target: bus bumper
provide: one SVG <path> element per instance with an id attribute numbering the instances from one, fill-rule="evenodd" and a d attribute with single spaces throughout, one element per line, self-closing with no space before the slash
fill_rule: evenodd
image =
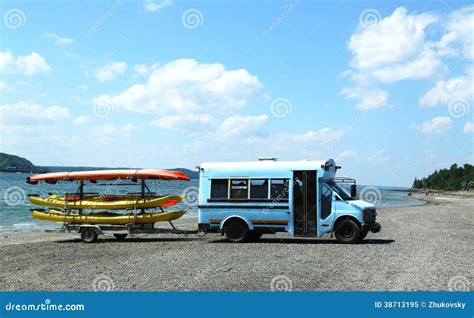
<path id="1" fill-rule="evenodd" d="M 381 231 L 381 226 L 379 223 L 375 222 L 371 223 L 363 223 L 362 226 L 362 230 L 365 232 L 369 232 L 369 231 L 373 233 L 377 233 Z"/>

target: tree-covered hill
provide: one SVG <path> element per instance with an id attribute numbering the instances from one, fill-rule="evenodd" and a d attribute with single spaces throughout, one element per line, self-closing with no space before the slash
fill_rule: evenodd
<path id="1" fill-rule="evenodd" d="M 428 177 L 420 179 L 415 178 L 414 182 L 412 187 L 418 189 L 448 190 L 450 191 L 459 190 L 467 190 L 474 189 L 474 166 L 466 163 L 462 166 L 458 166 L 457 164 L 453 164 L 449 169 L 442 169 L 431 174 Z"/>
<path id="2" fill-rule="evenodd" d="M 26 159 L 21 157 L 4 153 L 0 153 L 0 171 L 7 172 L 35 172 L 39 170 L 33 163 Z"/>

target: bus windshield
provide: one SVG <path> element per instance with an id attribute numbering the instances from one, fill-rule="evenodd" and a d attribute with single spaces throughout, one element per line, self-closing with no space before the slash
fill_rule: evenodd
<path id="1" fill-rule="evenodd" d="M 355 198 L 351 197 L 351 196 L 347 190 L 338 184 L 334 182 L 329 183 L 329 184 L 333 189 L 342 199 L 343 200 L 347 201 L 351 200 L 355 200 Z"/>

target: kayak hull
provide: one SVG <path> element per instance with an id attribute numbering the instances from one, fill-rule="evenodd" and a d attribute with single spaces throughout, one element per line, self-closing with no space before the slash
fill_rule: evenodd
<path id="1" fill-rule="evenodd" d="M 183 216 L 186 212 L 186 210 L 171 211 L 160 213 L 141 213 L 137 214 L 131 213 L 124 214 L 106 213 L 79 214 L 77 213 L 66 213 L 62 211 L 52 209 L 48 211 L 40 210 L 32 210 L 32 216 L 36 219 L 44 221 L 61 222 L 79 224 L 119 224 L 144 223 L 151 223 L 176 220 Z"/>
<path id="2" fill-rule="evenodd" d="M 140 198 L 141 197 L 133 198 L 126 198 L 113 200 L 109 200 L 106 196 L 102 197 L 101 196 L 89 197 L 82 200 L 67 200 L 66 198 L 53 195 L 47 198 L 29 195 L 28 197 L 31 203 L 35 205 L 66 209 L 103 210 L 114 210 L 137 209 L 145 209 L 169 206 L 176 204 L 182 200 L 183 196 L 170 196 L 156 197 L 156 196 Z"/>

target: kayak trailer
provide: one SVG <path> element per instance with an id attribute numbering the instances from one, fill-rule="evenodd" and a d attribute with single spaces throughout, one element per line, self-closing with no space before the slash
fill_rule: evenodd
<path id="1" fill-rule="evenodd" d="M 84 192 L 85 181 L 90 186 L 107 186 L 109 190 L 113 190 L 116 186 L 123 185 L 139 185 L 141 190 L 137 193 L 133 192 L 128 195 L 137 195 L 138 198 L 145 199 L 156 194 L 150 191 L 144 180 L 173 180 L 190 181 L 189 177 L 183 173 L 178 171 L 141 169 L 124 169 L 120 170 L 106 170 L 63 172 L 40 174 L 31 176 L 27 178 L 27 183 L 34 184 L 43 181 L 49 184 L 54 184 L 59 181 L 78 181 L 79 185 L 76 193 L 71 195 L 81 202 L 89 193 Z M 131 204 L 131 210 L 133 210 L 135 216 L 130 223 L 121 223 L 109 224 L 107 221 L 102 223 L 88 222 L 68 222 L 66 213 L 70 213 L 70 209 L 66 208 L 64 212 L 66 216 L 60 228 L 47 230 L 47 232 L 75 233 L 80 235 L 82 241 L 86 243 L 92 243 L 97 241 L 99 236 L 106 235 L 111 235 L 120 240 L 130 237 L 137 237 L 148 234 L 174 234 L 183 235 L 198 234 L 200 230 L 181 230 L 176 228 L 171 219 L 162 222 L 168 222 L 171 228 L 159 228 L 155 227 L 156 221 L 150 222 L 140 222 L 136 217 L 144 214 L 146 209 L 138 209 Z M 118 183 L 117 180 L 128 180 L 133 183 Z M 83 211 L 80 207 L 76 216 L 84 215 Z M 161 213 L 153 213 L 157 215 L 165 212 L 160 205 L 158 207 Z M 103 180 L 113 181 L 113 183 L 97 183 Z M 101 202 L 102 196 L 98 196 L 98 202 Z M 109 194 L 107 189 L 106 193 Z"/>
<path id="2" fill-rule="evenodd" d="M 168 221 L 171 227 L 172 228 L 158 228 L 154 227 L 154 223 L 133 223 L 121 225 L 95 224 L 64 223 L 61 228 L 48 230 L 46 231 L 49 232 L 72 233 L 80 235 L 82 242 L 87 243 L 96 243 L 100 235 L 111 235 L 119 240 L 123 240 L 128 237 L 137 237 L 148 234 L 174 234 L 187 236 L 188 235 L 199 234 L 200 230 L 182 230 L 175 227 L 171 221 Z"/>

